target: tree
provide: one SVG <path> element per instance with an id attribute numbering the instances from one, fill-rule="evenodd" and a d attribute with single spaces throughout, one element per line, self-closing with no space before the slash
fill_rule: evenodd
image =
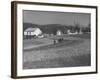
<path id="1" fill-rule="evenodd" d="M 77 23 L 76 22 L 74 30 L 78 32 L 79 34 L 80 30 L 80 25 L 81 24 Z"/>

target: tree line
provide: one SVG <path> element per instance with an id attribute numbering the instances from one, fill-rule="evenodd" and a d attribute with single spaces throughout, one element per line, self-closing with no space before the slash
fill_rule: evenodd
<path id="1" fill-rule="evenodd" d="M 91 32 L 91 26 L 89 23 L 87 26 L 83 26 L 79 24 L 72 25 L 68 25 L 54 24 L 41 25 L 29 23 L 23 23 L 23 31 L 24 31 L 28 28 L 32 28 L 36 27 L 41 29 L 43 33 L 49 34 L 53 34 L 56 35 L 57 30 L 60 30 L 62 33 L 67 34 L 67 30 L 71 30 L 73 32 L 77 31 L 78 33 L 80 30 L 84 33 Z"/>

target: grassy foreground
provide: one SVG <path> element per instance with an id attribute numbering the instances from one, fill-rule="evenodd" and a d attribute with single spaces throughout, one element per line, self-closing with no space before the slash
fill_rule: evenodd
<path id="1" fill-rule="evenodd" d="M 47 68 L 64 67 L 68 67 L 85 66 L 90 66 L 91 64 L 91 57 L 90 50 L 91 52 L 90 45 L 91 47 L 90 42 L 90 34 L 83 34 L 85 35 L 80 35 L 68 36 L 64 36 L 64 38 L 66 38 L 62 43 L 52 44 L 52 40 L 49 45 L 49 42 L 48 44 L 49 39 L 39 40 L 40 39 L 34 40 L 30 40 L 30 41 L 28 40 L 24 41 L 24 46 L 26 47 L 31 45 L 33 47 L 26 49 L 24 49 L 23 52 L 24 57 L 23 58 L 23 68 L 26 69 L 43 68 Z M 26 44 L 28 45 L 25 45 Z"/>

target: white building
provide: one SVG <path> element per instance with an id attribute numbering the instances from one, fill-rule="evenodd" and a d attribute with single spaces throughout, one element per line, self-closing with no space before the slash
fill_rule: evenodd
<path id="1" fill-rule="evenodd" d="M 38 36 L 42 34 L 42 31 L 38 28 L 28 28 L 24 31 L 24 35 L 26 36 L 30 35 L 29 36 L 31 35 L 32 37 L 33 35 Z"/>
<path id="2" fill-rule="evenodd" d="M 56 34 L 58 35 L 62 35 L 62 34 L 61 30 L 58 30 Z"/>

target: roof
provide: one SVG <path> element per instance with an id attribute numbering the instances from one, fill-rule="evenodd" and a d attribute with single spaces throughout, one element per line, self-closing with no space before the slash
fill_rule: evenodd
<path id="1" fill-rule="evenodd" d="M 33 32 L 38 29 L 41 30 L 38 28 L 28 28 L 24 31 L 29 32 Z"/>

